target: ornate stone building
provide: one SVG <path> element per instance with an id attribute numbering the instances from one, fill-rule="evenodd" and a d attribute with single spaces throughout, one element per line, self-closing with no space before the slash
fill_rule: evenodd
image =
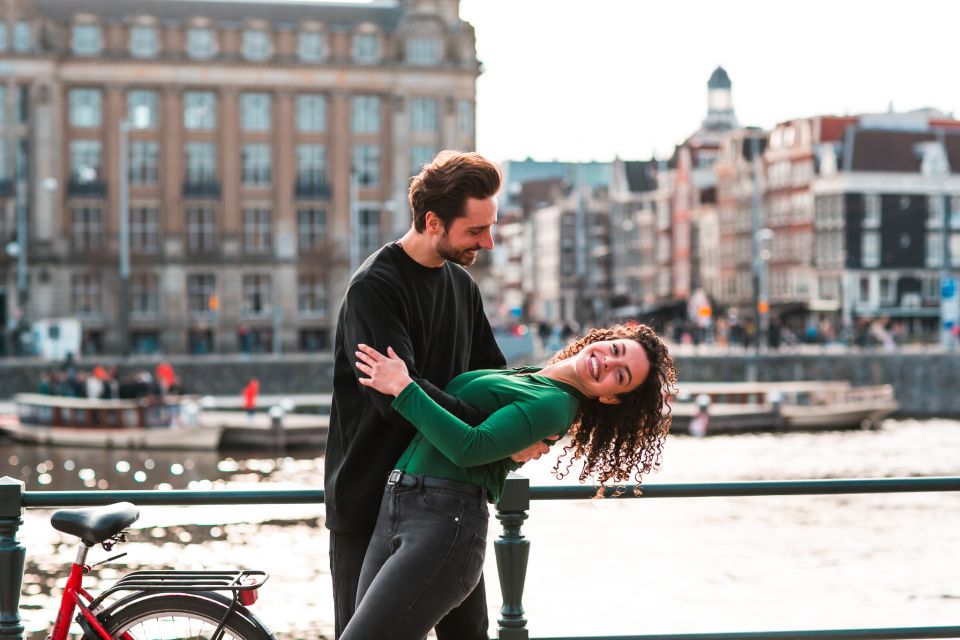
<path id="1" fill-rule="evenodd" d="M 472 27 L 459 19 L 459 0 L 405 0 L 364 4 L 126 0 L 0 0 L 0 227 L 5 241 L 20 241 L 0 259 L 2 321 L 9 326 L 42 318 L 76 317 L 82 321 L 87 351 L 123 351 L 126 323 L 131 351 L 204 352 L 317 349 L 329 346 L 338 302 L 353 265 L 410 224 L 406 195 L 409 177 L 441 148 L 474 148 L 475 86 L 479 70 Z M 121 277 L 121 252 L 129 248 L 129 278 Z M 121 210 L 126 182 L 128 210 Z M 129 150 L 122 163 L 121 144 Z"/>

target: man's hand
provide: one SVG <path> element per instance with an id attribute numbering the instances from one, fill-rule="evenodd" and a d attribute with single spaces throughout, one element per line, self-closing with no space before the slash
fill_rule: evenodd
<path id="1" fill-rule="evenodd" d="M 536 460 L 549 451 L 550 445 L 539 441 L 526 448 L 510 456 L 512 460 L 518 463 L 524 463 L 530 460 Z M 547 438 L 552 443 L 558 439 L 560 435 L 554 435 Z"/>

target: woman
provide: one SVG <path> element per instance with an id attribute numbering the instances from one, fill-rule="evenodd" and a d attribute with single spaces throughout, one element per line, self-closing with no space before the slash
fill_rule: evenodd
<path id="1" fill-rule="evenodd" d="M 636 481 L 660 464 L 663 441 L 669 428 L 669 415 L 663 415 L 664 398 L 676 381 L 674 364 L 664 344 L 649 327 L 617 325 L 608 329 L 595 329 L 560 352 L 543 368 L 471 371 L 456 377 L 445 390 L 491 415 L 476 428 L 463 423 L 435 403 L 409 377 L 405 363 L 389 347 L 385 356 L 367 345 L 358 345 L 357 368 L 365 376 L 360 383 L 395 398 L 391 406 L 419 430 L 389 477 L 376 526 L 361 573 L 355 614 L 340 639 L 419 639 L 471 592 L 481 576 L 485 551 L 489 501 L 497 502 L 511 464 L 507 456 L 551 435 L 569 433 L 571 440 L 560 457 L 571 456 L 565 469 L 554 468 L 560 478 L 568 472 L 575 459 L 582 459 L 581 481 L 594 474 L 601 483 Z"/>

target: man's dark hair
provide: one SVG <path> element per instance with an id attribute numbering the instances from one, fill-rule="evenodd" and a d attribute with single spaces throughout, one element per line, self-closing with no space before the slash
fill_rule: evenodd
<path id="1" fill-rule="evenodd" d="M 445 150 L 438 153 L 432 161 L 423 167 L 419 174 L 412 178 L 408 196 L 416 231 L 422 233 L 425 229 L 426 213 L 432 211 L 439 217 L 446 230 L 455 218 L 465 215 L 467 198 L 484 199 L 494 196 L 499 190 L 502 180 L 501 172 L 495 164 L 476 153 Z"/>

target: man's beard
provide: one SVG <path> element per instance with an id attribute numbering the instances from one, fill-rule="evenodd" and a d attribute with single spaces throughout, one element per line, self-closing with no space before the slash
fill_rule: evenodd
<path id="1" fill-rule="evenodd" d="M 479 251 L 482 247 L 480 245 L 467 249 L 456 249 L 449 244 L 448 236 L 445 231 L 438 241 L 436 248 L 437 253 L 444 259 L 455 263 L 465 267 L 471 266 L 475 262 Z"/>

